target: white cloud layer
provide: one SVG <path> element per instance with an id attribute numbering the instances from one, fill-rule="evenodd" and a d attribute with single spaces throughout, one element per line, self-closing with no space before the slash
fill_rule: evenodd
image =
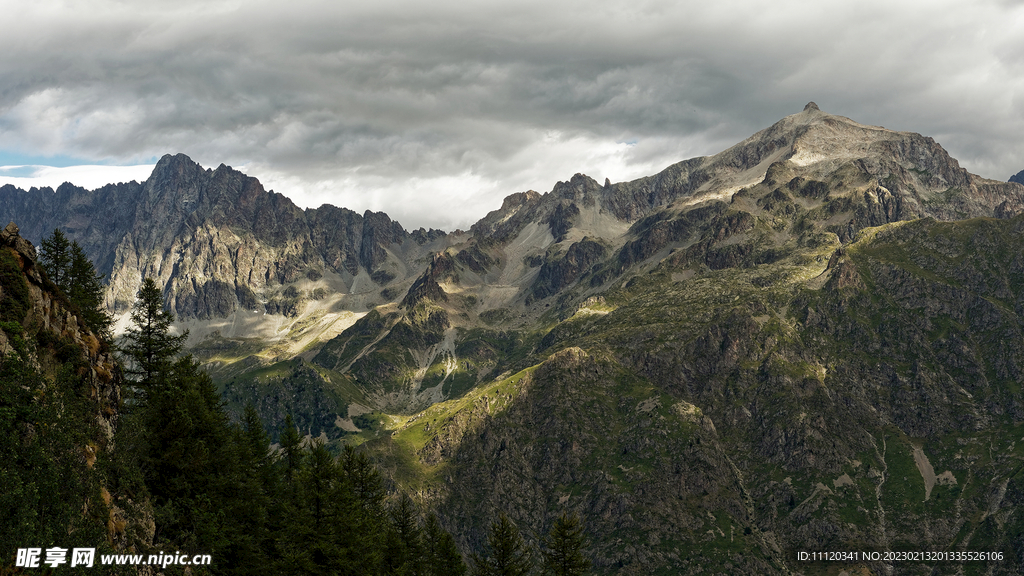
<path id="1" fill-rule="evenodd" d="M 95 189 L 109 183 L 117 183 L 134 181 L 141 182 L 148 178 L 154 167 L 153 163 L 127 166 L 84 165 L 65 167 L 33 166 L 0 166 L 0 184 L 8 184 L 27 190 L 33 187 L 40 188 L 49 187 L 55 189 L 66 182 L 89 189 Z"/>
<path id="2" fill-rule="evenodd" d="M 72 3 L 0 2 L 0 152 L 34 157 L 69 156 L 90 163 L 134 165 L 168 153 L 184 152 L 203 165 L 233 164 L 306 207 L 329 202 L 355 209 L 384 210 L 407 226 L 466 227 L 514 191 L 544 190 L 578 172 L 615 181 L 650 174 L 677 160 L 717 152 L 814 100 L 824 110 L 863 122 L 932 135 L 971 171 L 1003 180 L 1024 167 L 1024 6 L 1013 1 L 821 2 L 765 1 L 675 2 L 360 2 L 133 2 L 85 0 Z"/>

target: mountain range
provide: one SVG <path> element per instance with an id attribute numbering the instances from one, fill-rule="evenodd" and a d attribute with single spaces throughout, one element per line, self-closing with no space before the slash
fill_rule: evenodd
<path id="1" fill-rule="evenodd" d="M 466 231 L 406 230 L 383 213 L 359 213 L 328 205 L 305 210 L 228 166 L 205 170 L 183 155 L 162 157 L 147 181 L 86 190 L 66 184 L 54 190 L 0 188 L 0 219 L 13 220 L 33 243 L 57 227 L 78 241 L 109 280 L 105 303 L 123 327 L 143 278 L 152 277 L 231 408 L 253 403 L 267 424 L 278 429 L 288 413 L 308 436 L 361 445 L 382 463 L 391 481 L 435 509 L 465 551 L 479 549 L 485 520 L 502 510 L 533 534 L 545 533 L 561 510 L 577 511 L 587 528 L 598 573 L 662 574 L 927 573 L 1016 573 L 1023 568 L 1024 414 L 1024 185 L 970 175 L 933 138 L 856 123 L 811 104 L 717 155 L 681 161 L 650 177 L 613 184 L 577 174 L 546 193 L 517 192 Z M 1003 551 L 1002 562 L 869 561 L 799 563 L 797 552 L 838 551 Z"/>

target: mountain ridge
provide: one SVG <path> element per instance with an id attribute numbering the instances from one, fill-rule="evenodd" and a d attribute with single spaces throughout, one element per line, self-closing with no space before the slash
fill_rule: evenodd
<path id="1" fill-rule="evenodd" d="M 388 480 L 440 514 L 464 551 L 482 549 L 485 519 L 504 511 L 534 540 L 563 512 L 578 513 L 586 527 L 597 574 L 705 574 L 710 568 L 737 574 L 836 573 L 837 564 L 798 562 L 796 551 L 1003 551 L 1003 559 L 971 565 L 858 559 L 842 569 L 879 574 L 953 573 L 965 566 L 1003 575 L 1021 571 L 1024 448 L 1018 447 L 1024 413 L 1020 382 L 1024 379 L 1024 186 L 971 176 L 930 137 L 860 124 L 809 105 L 719 154 L 678 162 L 656 175 L 614 185 L 577 174 L 544 193 L 513 193 L 465 233 L 406 232 L 384 215 L 296 207 L 225 166 L 211 171 L 168 156 L 160 179 L 138 186 L 153 198 L 139 214 L 157 214 L 188 234 L 142 229 L 117 245 L 111 289 L 125 299 L 133 277 L 157 273 L 171 308 L 187 312 L 181 325 L 195 329 L 191 348 L 220 383 L 223 398 L 236 413 L 248 402 L 275 428 L 290 413 L 301 433 L 336 444 L 356 444 L 381 462 Z M 29 201 L 15 202 L 0 192 L 0 208 Z M 238 218 L 226 208 L 247 200 Z M 262 214 L 280 202 L 281 214 Z"/>
<path id="2" fill-rule="evenodd" d="M 107 307 L 121 314 L 131 302 L 141 274 L 157 277 L 165 286 L 170 307 L 183 319 L 221 317 L 254 303 L 254 294 L 270 284 L 288 284 L 308 271 L 315 275 L 327 269 L 345 276 L 348 288 L 362 269 L 385 285 L 409 262 L 381 271 L 389 248 L 410 238 L 438 249 L 442 232 L 424 230 L 411 234 L 384 214 L 367 211 L 362 215 L 329 205 L 302 210 L 280 193 L 264 190 L 258 181 L 224 165 L 207 170 L 180 154 L 161 158 L 147 182 L 109 185 L 91 192 L 65 183 L 49 197 L 42 189 L 33 194 L 7 186 L 0 188 L 0 211 L 9 219 L 25 222 L 22 227 L 28 237 L 40 236 L 59 226 L 80 243 L 110 280 Z M 546 193 L 525 192 L 508 195 L 500 209 L 487 214 L 469 229 L 474 238 L 500 243 L 509 241 L 530 221 L 547 223 L 557 244 L 574 228 L 586 228 L 609 241 L 622 233 L 615 221 L 629 225 L 674 203 L 679 207 L 713 198 L 724 198 L 767 177 L 770 167 L 782 161 L 803 169 L 804 178 L 832 171 L 838 163 L 856 163 L 863 173 L 878 180 L 886 221 L 928 216 L 945 219 L 983 215 L 1012 216 L 1024 209 L 1024 193 L 1007 189 L 1005 184 L 970 175 L 933 140 L 913 133 L 896 132 L 823 113 L 812 101 L 800 113 L 785 118 L 719 154 L 681 161 L 652 176 L 603 186 L 580 173 Z M 197 270 L 176 272 L 174 258 L 203 259 L 202 249 L 180 243 L 184 234 L 208 236 L 203 240 L 219 249 Z M 234 285 L 205 287 L 204 274 Z M 951 192 L 949 201 L 931 202 L 938 188 Z M 232 227 L 245 230 L 243 237 L 218 236 Z M 418 273 L 396 275 L 410 282 Z M 841 237 L 851 239 L 856 225 Z M 868 225 L 883 223 L 872 217 Z"/>
<path id="3" fill-rule="evenodd" d="M 264 190 L 258 181 L 226 166 L 204 169 L 183 154 L 163 156 L 146 182 L 107 186 L 90 193 L 66 184 L 51 195 L 0 187 L 0 214 L 30 212 L 31 229 L 41 233 L 63 224 L 70 239 L 79 239 L 110 280 L 105 302 L 123 328 L 141 278 L 151 275 L 164 290 L 165 302 L 192 335 L 189 345 L 224 377 L 298 356 L 321 359 L 327 369 L 362 370 L 361 388 L 378 388 L 378 398 L 393 397 L 396 377 L 420 387 L 433 362 L 455 362 L 456 341 L 474 347 L 457 334 L 488 328 L 499 317 L 518 327 L 570 317 L 580 302 L 665 261 L 710 269 L 743 268 L 778 261 L 809 246 L 841 246 L 851 242 L 862 228 L 922 217 L 944 220 L 982 216 L 1011 217 L 1024 209 L 1024 187 L 970 175 L 931 138 L 863 124 L 823 112 L 813 103 L 718 154 L 681 161 L 650 177 L 603 185 L 580 173 L 543 194 L 531 191 L 512 194 L 464 233 L 421 229 L 410 233 L 383 213 L 358 213 L 327 204 L 315 209 L 300 209 L 284 195 Z M 373 311 L 387 319 L 358 352 L 340 365 L 330 358 L 337 346 L 331 343 Z M 359 368 L 401 335 L 401 343 L 370 371 Z M 478 382 L 499 364 L 482 360 L 479 371 L 463 364 Z M 410 344 L 419 360 L 398 360 Z M 411 320 L 417 314 L 436 319 L 425 326 Z M 444 263 L 444 277 L 436 277 L 438 263 Z"/>

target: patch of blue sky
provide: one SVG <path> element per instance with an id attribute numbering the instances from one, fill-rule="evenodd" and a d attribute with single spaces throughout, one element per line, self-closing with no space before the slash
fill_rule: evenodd
<path id="1" fill-rule="evenodd" d="M 18 178 L 28 178 L 33 176 L 38 172 L 39 168 L 34 165 L 16 165 L 12 166 L 0 166 L 0 176 L 4 176 Z"/>
<path id="2" fill-rule="evenodd" d="M 81 158 L 64 155 L 42 156 L 7 150 L 0 150 L 0 169 L 11 167 L 36 167 L 40 166 L 57 167 L 67 167 L 87 165 L 104 165 L 108 166 L 154 164 L 159 160 L 156 156 L 142 160 L 134 160 L 128 164 L 109 160 L 98 160 Z M 31 175 L 31 173 L 14 175 L 5 171 L 3 175 L 12 176 Z"/>

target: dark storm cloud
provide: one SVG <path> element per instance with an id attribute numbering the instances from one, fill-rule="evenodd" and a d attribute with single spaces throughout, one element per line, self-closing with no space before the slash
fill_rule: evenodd
<path id="1" fill-rule="evenodd" d="M 206 165 L 229 164 L 244 168 L 305 206 L 323 202 L 386 210 L 407 225 L 466 226 L 512 192 L 528 188 L 543 190 L 577 172 L 619 180 L 651 173 L 686 157 L 715 153 L 814 100 L 825 110 L 861 121 L 934 136 L 970 170 L 1002 180 L 1023 167 L 1024 96 L 1021 3 L 872 3 L 720 2 L 716 4 L 564 2 L 446 4 L 405 2 L 363 3 L 302 2 L 150 3 L 86 2 L 61 6 L 17 6 L 0 28 L 0 149 L 35 155 L 61 155 L 111 163 L 130 163 L 181 150 Z"/>

